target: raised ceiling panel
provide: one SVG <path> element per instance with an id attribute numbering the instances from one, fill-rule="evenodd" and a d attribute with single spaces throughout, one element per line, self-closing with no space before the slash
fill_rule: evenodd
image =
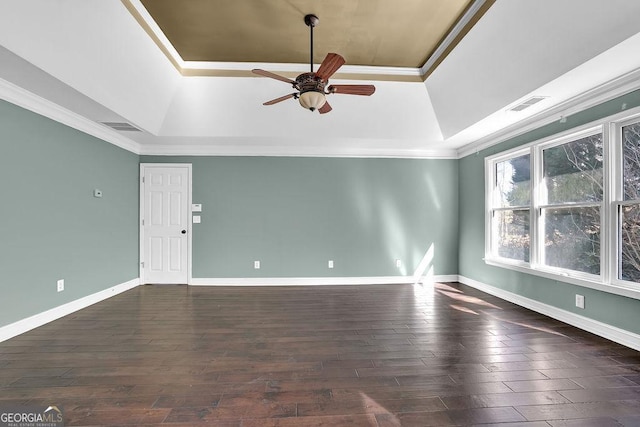
<path id="1" fill-rule="evenodd" d="M 640 0 L 562 0 L 509 0 L 496 2 L 453 51 L 436 69 L 426 82 L 444 138 L 449 138 L 565 74 L 637 33 L 640 29 L 637 18 L 640 14 Z M 548 96 L 547 105 L 557 102 L 552 93 L 534 93 L 534 95 Z M 565 84 L 572 85 L 579 83 L 569 79 Z"/>
<path id="2" fill-rule="evenodd" d="M 160 127 L 164 116 L 164 110 L 170 103 L 174 88 L 181 78 L 178 72 L 121 3 L 116 1 L 40 0 L 2 0 L 0 4 L 0 45 L 42 70 L 57 80 L 124 117 L 126 121 L 148 131 L 155 131 Z M 111 121 L 109 117 L 102 117 L 101 121 Z"/>
<path id="3" fill-rule="evenodd" d="M 309 63 L 309 31 L 302 18 L 307 14 L 314 13 L 321 19 L 314 32 L 315 63 L 320 63 L 327 52 L 336 52 L 345 57 L 350 65 L 421 67 L 443 38 L 470 4 L 472 0 L 362 0 L 358 1 L 330 0 L 283 0 L 275 1 L 253 0 L 234 1 L 222 0 L 141 0 L 144 6 L 184 60 L 190 61 L 287 63 Z"/>

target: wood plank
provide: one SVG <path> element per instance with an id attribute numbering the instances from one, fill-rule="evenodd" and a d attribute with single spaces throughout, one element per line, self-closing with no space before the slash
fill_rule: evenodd
<path id="1" fill-rule="evenodd" d="M 459 284 L 439 284 L 434 287 L 407 285 L 295 287 L 219 287 L 141 286 L 0 344 L 0 405 L 60 405 L 65 409 L 66 425 L 164 425 L 177 427 L 200 424 L 226 427 L 267 426 L 436 426 L 481 424 L 506 426 L 581 425 L 634 425 L 640 418 L 640 353 Z"/>

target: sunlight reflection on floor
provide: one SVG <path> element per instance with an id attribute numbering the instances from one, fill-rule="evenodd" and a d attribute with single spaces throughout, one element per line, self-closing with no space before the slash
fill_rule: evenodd
<path id="1" fill-rule="evenodd" d="M 389 411 L 366 394 L 360 391 L 360 396 L 362 404 L 366 414 L 386 414 L 386 421 L 390 421 L 395 426 L 401 426 L 400 420 L 391 412 Z M 378 426 L 377 421 L 373 426 Z"/>
<path id="2" fill-rule="evenodd" d="M 436 290 L 441 294 L 449 297 L 458 301 L 482 306 L 495 309 L 501 309 L 501 308 L 493 304 L 487 302 L 479 298 L 459 293 L 450 292 L 441 290 Z"/>
<path id="3" fill-rule="evenodd" d="M 455 310 L 467 313 L 476 315 L 480 315 L 477 312 L 469 308 L 463 306 L 452 304 L 448 305 Z"/>
<path id="4" fill-rule="evenodd" d="M 536 326 L 526 323 L 501 318 L 490 313 L 484 313 L 494 319 L 499 321 L 508 323 L 543 332 L 555 335 L 560 336 L 566 337 L 566 335 L 548 328 L 544 327 Z"/>

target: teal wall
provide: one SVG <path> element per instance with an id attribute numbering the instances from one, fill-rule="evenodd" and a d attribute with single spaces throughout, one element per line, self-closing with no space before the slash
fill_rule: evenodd
<path id="1" fill-rule="evenodd" d="M 3 202 L 0 212 L 0 281 L 0 327 L 138 277 L 138 163 L 191 163 L 193 167 L 193 202 L 203 204 L 202 223 L 193 225 L 193 277 L 198 278 L 270 277 L 358 277 L 412 275 L 431 247 L 434 255 L 429 265 L 437 275 L 458 274 L 569 311 L 640 334 L 640 301 L 484 264 L 484 157 L 617 113 L 625 102 L 628 108 L 640 105 L 640 90 L 569 117 L 567 123 L 554 123 L 459 160 L 436 160 L 262 157 L 139 156 L 0 100 L 0 192 Z M 586 295 L 586 310 L 574 308 L 574 293 Z M 56 279 L 65 279 L 66 291 L 56 293 Z M 102 189 L 104 198 L 93 198 L 93 188 Z M 253 259 L 262 261 L 262 269 L 253 270 Z M 335 269 L 327 269 L 327 259 L 334 259 Z M 403 268 L 395 268 L 394 259 L 402 259 Z"/>
<path id="2" fill-rule="evenodd" d="M 0 100 L 0 197 L 2 201 L 0 212 L 0 327 L 138 277 L 138 156 L 56 122 Z M 58 294 L 55 283 L 59 279 L 65 279 L 65 290 Z M 103 199 L 93 198 L 93 188 L 103 190 Z"/>
<path id="3" fill-rule="evenodd" d="M 595 290 L 484 264 L 484 186 L 484 158 L 492 155 L 587 123 L 620 112 L 624 103 L 628 109 L 640 105 L 640 90 L 568 117 L 567 123 L 555 122 L 464 158 L 460 160 L 459 193 L 459 274 L 468 278 L 476 280 L 519 295 L 640 334 L 640 301 Z M 586 306 L 584 310 L 575 307 L 575 293 L 579 293 L 585 296 Z"/>
<path id="4" fill-rule="evenodd" d="M 435 274 L 457 274 L 457 211 L 458 172 L 456 160 L 363 159 L 343 158 L 245 157 L 185 157 L 141 156 L 141 162 L 193 163 L 193 202 L 203 204 L 202 223 L 193 225 L 193 278 L 267 277 L 355 277 L 412 275 L 432 245 L 434 254 L 432 264 Z M 253 260 L 261 260 L 261 270 L 253 269 Z M 403 268 L 395 268 L 395 259 L 402 259 Z M 327 269 L 328 259 L 334 260 L 335 269 Z"/>

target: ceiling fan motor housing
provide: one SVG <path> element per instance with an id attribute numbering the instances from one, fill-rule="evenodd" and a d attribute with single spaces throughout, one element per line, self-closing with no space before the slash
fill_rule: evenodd
<path id="1" fill-rule="evenodd" d="M 298 98 L 301 105 L 305 108 L 314 111 L 322 106 L 326 102 L 325 93 L 325 88 L 326 82 L 319 78 L 316 73 L 311 72 L 300 74 L 296 79 L 296 86 L 300 92 Z"/>
<path id="2" fill-rule="evenodd" d="M 319 78 L 316 73 L 304 73 L 297 76 L 296 80 L 296 85 L 299 91 L 302 93 L 310 91 L 315 91 L 325 93 L 325 88 L 326 82 Z"/>

